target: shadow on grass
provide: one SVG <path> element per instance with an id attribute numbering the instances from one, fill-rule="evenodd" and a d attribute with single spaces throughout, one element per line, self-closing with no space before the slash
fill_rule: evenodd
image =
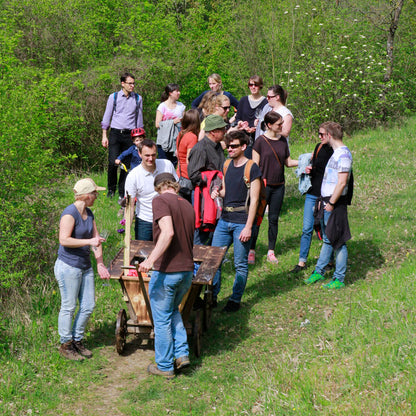
<path id="1" fill-rule="evenodd" d="M 385 260 L 378 246 L 374 244 L 371 240 L 352 240 L 347 243 L 348 253 L 348 268 L 346 278 L 346 283 L 352 283 L 361 279 L 365 279 L 369 272 L 381 268 L 385 261 Z"/>
<path id="2" fill-rule="evenodd" d="M 227 313 L 221 312 L 227 301 L 228 297 L 223 298 L 214 312 L 211 327 L 204 333 L 202 343 L 202 356 L 214 356 L 225 351 L 232 351 L 245 339 L 251 337 L 255 328 L 247 323 L 252 320 L 251 309 L 267 298 L 276 298 L 287 292 L 289 292 L 299 286 L 304 286 L 303 280 L 306 276 L 302 273 L 292 274 L 287 270 L 276 271 L 266 263 L 258 263 L 258 267 L 250 268 L 249 274 L 257 273 L 257 276 L 249 277 L 242 304 L 242 308 L 236 313 Z M 346 279 L 347 284 L 360 279 L 365 279 L 369 272 L 381 268 L 385 262 L 377 245 L 370 240 L 353 241 L 347 242 L 349 257 L 348 262 L 349 266 Z M 228 279 L 233 279 L 232 265 L 225 264 L 225 274 Z M 299 238 L 294 237 L 285 241 L 285 245 L 299 245 Z M 257 248 L 259 252 L 264 252 L 267 246 L 260 243 Z M 199 365 L 203 359 L 194 359 L 195 365 Z M 308 266 L 315 267 L 315 262 L 308 262 Z M 231 290 L 231 286 L 226 288 L 227 292 Z"/>

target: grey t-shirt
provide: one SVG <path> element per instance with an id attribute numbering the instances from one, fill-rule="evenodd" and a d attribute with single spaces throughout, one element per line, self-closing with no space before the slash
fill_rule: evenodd
<path id="1" fill-rule="evenodd" d="M 74 228 L 72 232 L 71 237 L 79 239 L 88 239 L 93 237 L 93 226 L 94 216 L 92 212 L 89 208 L 86 208 L 87 214 L 87 219 L 83 220 L 81 215 L 75 205 L 71 204 L 70 206 L 66 207 L 61 216 L 61 218 L 65 215 L 70 215 L 74 218 L 75 222 Z M 90 245 L 76 248 L 71 248 L 60 245 L 58 251 L 58 258 L 65 263 L 73 267 L 84 269 L 88 269 L 91 267 L 90 252 Z"/>

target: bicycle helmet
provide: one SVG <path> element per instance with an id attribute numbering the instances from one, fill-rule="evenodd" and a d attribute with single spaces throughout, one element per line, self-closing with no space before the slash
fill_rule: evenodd
<path id="1" fill-rule="evenodd" d="M 146 135 L 145 130 L 142 128 L 136 128 L 132 130 L 131 131 L 131 137 L 144 136 Z"/>

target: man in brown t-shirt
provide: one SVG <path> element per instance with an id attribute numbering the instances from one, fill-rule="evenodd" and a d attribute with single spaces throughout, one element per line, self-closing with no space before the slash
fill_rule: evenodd
<path id="1" fill-rule="evenodd" d="M 153 216 L 153 232 L 155 247 L 146 260 L 139 265 L 139 272 L 147 272 L 153 268 L 149 285 L 149 294 L 154 324 L 155 336 L 155 358 L 156 364 L 150 364 L 147 371 L 151 374 L 163 376 L 169 379 L 174 377 L 174 364 L 178 370 L 190 365 L 189 348 L 187 342 L 187 334 L 178 307 L 183 297 L 191 286 L 194 266 L 193 259 L 193 242 L 195 218 L 192 205 L 182 197 L 178 196 L 179 185 L 171 173 L 161 173 L 155 177 L 154 183 L 155 189 L 159 194 L 152 202 Z"/>

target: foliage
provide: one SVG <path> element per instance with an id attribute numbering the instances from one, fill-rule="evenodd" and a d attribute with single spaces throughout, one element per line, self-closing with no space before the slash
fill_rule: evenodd
<path id="1" fill-rule="evenodd" d="M 283 415 L 411 415 L 415 413 L 415 299 L 416 293 L 414 235 L 416 231 L 413 210 L 416 199 L 416 188 L 411 180 L 416 160 L 416 119 L 412 118 L 399 128 L 370 130 L 345 138 L 354 158 L 355 186 L 353 204 L 348 209 L 353 238 L 348 242 L 349 258 L 345 289 L 329 293 L 318 287 L 303 285 L 302 280 L 313 270 L 320 248 L 318 240 L 313 238 L 307 270 L 296 277 L 287 273 L 298 260 L 304 198 L 299 194 L 293 169 L 286 172 L 287 190 L 280 220 L 277 250 L 279 265 L 271 265 L 264 260 L 267 247 L 267 223 L 262 224 L 256 265 L 251 266 L 242 308 L 235 314 L 220 313 L 232 290 L 234 272 L 230 262 L 225 263 L 218 308 L 213 312 L 211 328 L 203 334 L 202 356 L 197 358 L 191 354 L 191 370 L 170 382 L 146 375 L 146 367 L 153 358 L 153 352 L 145 345 L 137 346 L 131 334 L 127 341 L 133 345 L 128 354 L 118 357 L 114 349 L 115 316 L 121 307 L 126 308 L 119 283 L 113 280 L 106 287 L 96 278 L 96 309 L 87 326 L 87 345 L 94 351 L 93 359 L 80 363 L 66 361 L 58 355 L 57 317 L 60 297 L 55 285 L 33 293 L 32 310 L 23 326 L 11 311 L 0 320 L 0 413 L 6 415 L 34 414 L 135 415 L 139 414 L 208 415 L 238 414 Z M 119 228 L 116 203 L 100 194 L 93 208 L 99 227 L 111 231 L 103 257 L 108 261 L 122 245 L 122 237 L 114 231 Z M 74 178 L 70 178 L 59 197 L 58 205 L 64 208 L 72 199 L 70 185 Z M 312 150 L 313 143 L 299 141 L 291 144 L 291 154 L 296 155 Z M 93 174 L 94 180 L 101 185 L 106 179 L 105 173 Z M 140 372 L 127 367 L 135 361 L 142 361 Z M 123 361 L 124 374 L 116 364 Z"/>
<path id="2" fill-rule="evenodd" d="M 246 95 L 246 79 L 254 73 L 262 74 L 266 85 L 281 83 L 289 92 L 289 105 L 295 116 L 292 140 L 307 138 L 320 122 L 331 118 L 342 122 L 348 131 L 398 119 L 414 110 L 415 96 L 414 74 L 416 63 L 414 48 L 415 9 L 413 0 L 406 2 L 400 19 L 395 50 L 395 70 L 389 85 L 383 83 L 387 21 L 391 1 L 380 0 L 375 3 L 322 0 L 318 2 L 309 0 L 280 2 L 268 0 L 236 1 L 178 0 L 146 1 L 116 0 L 73 0 L 57 1 L 3 0 L 0 12 L 0 120 L 2 127 L 0 134 L 0 173 L 2 206 L 0 210 L 1 241 L 0 256 L 0 297 L 5 297 L 4 290 L 27 288 L 39 280 L 46 271 L 51 271 L 53 254 L 56 247 L 56 230 L 52 226 L 60 213 L 53 203 L 62 177 L 73 171 L 100 170 L 106 166 L 106 151 L 100 145 L 100 122 L 108 95 L 119 88 L 119 73 L 129 70 L 137 77 L 136 90 L 143 94 L 145 127 L 151 137 L 155 137 L 154 116 L 161 92 L 168 82 L 178 82 L 182 87 L 181 100 L 189 106 L 191 100 L 207 88 L 206 77 L 214 71 L 221 74 L 225 88 L 237 96 Z M 28 273 L 34 274 L 34 279 L 27 280 Z"/>

